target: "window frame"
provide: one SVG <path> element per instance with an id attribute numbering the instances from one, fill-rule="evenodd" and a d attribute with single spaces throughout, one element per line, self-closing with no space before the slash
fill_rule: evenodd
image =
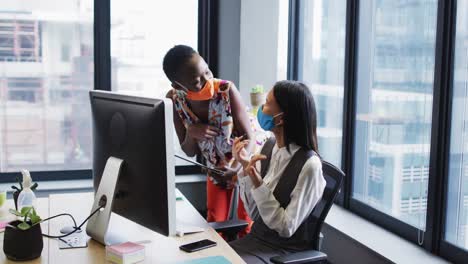
<path id="1" fill-rule="evenodd" d="M 448 166 L 450 150 L 450 137 L 452 106 L 456 17 L 456 10 L 457 0 L 437 0 L 437 13 L 435 55 L 435 61 L 433 81 L 433 96 L 429 169 L 426 224 L 426 230 L 423 236 L 418 236 L 418 228 L 382 212 L 356 199 L 352 198 L 355 142 L 357 89 L 357 64 L 359 24 L 359 0 L 347 0 L 346 22 L 345 65 L 343 111 L 342 160 L 341 168 L 346 174 L 342 188 L 335 203 L 356 214 L 416 244 L 422 239 L 421 246 L 432 253 L 454 262 L 461 262 L 468 259 L 468 251 L 452 244 L 444 240 L 446 217 L 445 205 L 447 201 L 448 175 Z M 298 80 L 299 53 L 297 48 L 301 39 L 299 33 L 300 22 L 300 8 L 302 0 L 290 0 L 288 68 L 288 79 Z"/>
<path id="2" fill-rule="evenodd" d="M 345 173 L 347 167 L 352 166 L 352 157 L 346 153 L 352 151 L 352 147 L 354 140 L 354 117 L 355 109 L 354 90 L 349 88 L 354 85 L 354 75 L 355 63 L 354 56 L 357 54 L 354 52 L 356 44 L 355 42 L 357 17 L 355 17 L 357 6 L 357 1 L 351 0 L 346 0 L 346 16 L 345 21 L 346 25 L 345 42 L 344 75 L 343 91 L 342 124 L 341 168 Z M 299 80 L 300 48 L 300 41 L 302 41 L 301 30 L 301 21 L 303 21 L 303 2 L 309 0 L 289 0 L 289 8 L 288 56 L 287 78 L 290 80 Z M 348 201 L 345 197 L 347 197 L 347 193 L 351 191 L 351 181 L 347 180 L 346 177 L 343 182 L 343 186 L 339 192 L 335 201 L 338 205 L 343 206 L 347 205 Z"/>
<path id="3" fill-rule="evenodd" d="M 451 126 L 453 107 L 453 92 L 455 57 L 455 50 L 457 18 L 457 0 L 447 0 L 445 8 L 443 25 L 445 30 L 444 41 L 444 54 L 442 55 L 440 69 L 441 73 L 439 77 L 440 78 L 441 88 L 447 87 L 445 100 L 446 108 L 442 109 L 446 113 L 445 117 L 445 135 L 442 136 L 445 140 L 442 146 L 444 146 L 443 153 L 441 153 L 442 163 L 441 174 L 442 176 L 437 183 L 440 187 L 437 191 L 440 195 L 439 204 L 440 208 L 438 212 L 440 212 L 439 227 L 437 251 L 442 257 L 454 262 L 461 263 L 468 258 L 468 249 L 461 248 L 449 242 L 444 239 L 446 228 L 447 210 L 444 210 L 448 201 L 449 175 L 450 150 L 451 134 Z"/>
<path id="4" fill-rule="evenodd" d="M 434 176 L 437 168 L 432 165 L 435 158 L 439 158 L 435 148 L 440 143 L 436 142 L 441 139 L 438 136 L 439 132 L 438 127 L 440 114 L 440 84 L 437 79 L 437 73 L 440 68 L 440 46 L 442 43 L 440 26 L 444 8 L 444 1 L 439 0 L 437 10 L 436 34 L 435 45 L 435 60 L 433 86 L 433 99 L 432 110 L 430 159 L 429 164 L 428 200 L 426 218 L 426 231 L 419 234 L 419 229 L 405 222 L 372 207 L 352 197 L 353 191 L 355 140 L 354 138 L 350 138 L 352 147 L 348 148 L 348 167 L 345 168 L 346 175 L 349 175 L 347 183 L 347 191 L 345 199 L 347 202 L 347 209 L 368 220 L 412 242 L 423 247 L 429 251 L 434 252 L 434 245 L 432 245 L 432 236 L 439 231 L 434 229 L 433 221 L 436 216 L 433 211 L 437 209 L 434 205 L 434 190 Z M 353 82 L 349 87 L 353 93 L 353 98 L 351 98 L 353 106 L 352 113 L 352 128 L 351 134 L 355 135 L 356 131 L 357 81 L 357 64 L 358 60 L 357 55 L 359 47 L 359 20 L 360 10 L 359 1 L 357 1 L 353 15 L 356 19 L 355 26 L 355 41 L 354 45 L 352 66 Z"/>
<path id="5" fill-rule="evenodd" d="M 111 0 L 94 0 L 94 85 L 93 90 L 100 90 L 111 91 L 111 42 L 110 38 Z M 213 73 L 217 76 L 218 70 L 218 9 L 219 3 L 215 0 L 198 0 L 198 49 L 200 54 L 204 57 Z M 31 174 L 35 181 L 52 181 L 67 180 L 92 179 L 92 168 L 81 170 L 61 170 L 39 171 L 31 171 Z M 198 174 L 202 171 L 198 166 L 192 165 L 180 165 L 175 167 L 176 175 Z M 19 172 L 0 172 L 0 183 L 15 182 L 15 178 L 21 175 Z M 196 157 L 199 162 L 201 157 Z"/>

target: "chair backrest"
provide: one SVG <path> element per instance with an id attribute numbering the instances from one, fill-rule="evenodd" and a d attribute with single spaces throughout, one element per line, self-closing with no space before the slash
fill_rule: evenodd
<path id="1" fill-rule="evenodd" d="M 321 200 L 317 203 L 308 219 L 309 223 L 308 224 L 314 229 L 312 232 L 312 249 L 319 250 L 320 232 L 324 221 L 341 187 L 343 179 L 345 175 L 340 169 L 329 163 L 325 161 L 322 161 L 322 167 L 323 175 L 326 181 L 326 187 L 322 196 Z"/>

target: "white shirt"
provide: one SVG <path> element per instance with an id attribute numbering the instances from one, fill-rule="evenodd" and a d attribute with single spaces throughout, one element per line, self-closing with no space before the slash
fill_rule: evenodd
<path id="1" fill-rule="evenodd" d="M 290 196 L 290 202 L 284 210 L 274 196 L 273 192 L 283 173 L 296 151 L 301 148 L 295 144 L 289 144 L 291 154 L 287 152 L 286 147 L 280 148 L 275 144 L 272 153 L 270 164 L 261 186 L 255 188 L 249 176 L 241 172 L 239 176 L 240 196 L 251 218 L 255 220 L 256 214 L 260 214 L 265 224 L 271 229 L 277 231 L 281 237 L 291 237 L 312 211 L 315 206 L 321 198 L 326 185 L 322 170 L 322 165 L 320 159 L 315 155 L 309 158 L 304 165 L 298 177 L 297 183 Z M 261 163 L 257 162 L 256 167 L 259 172 L 261 171 Z"/>

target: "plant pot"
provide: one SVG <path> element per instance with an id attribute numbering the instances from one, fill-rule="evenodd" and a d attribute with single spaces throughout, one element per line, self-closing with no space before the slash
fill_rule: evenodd
<path id="1" fill-rule="evenodd" d="M 253 108 L 256 108 L 265 103 L 266 98 L 266 94 L 264 93 L 250 93 L 250 101 Z"/>
<path id="2" fill-rule="evenodd" d="M 43 242 L 42 233 L 41 229 L 40 224 L 36 224 L 36 225 L 27 230 L 22 230 L 14 228 L 15 227 L 22 222 L 17 220 L 10 223 L 5 229 L 3 246 L 3 250 L 8 259 L 16 261 L 20 261 L 31 260 L 40 257 L 43 247 Z"/>

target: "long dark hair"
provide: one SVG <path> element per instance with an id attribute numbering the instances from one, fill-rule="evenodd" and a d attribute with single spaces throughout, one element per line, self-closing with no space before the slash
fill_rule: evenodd
<path id="1" fill-rule="evenodd" d="M 282 111 L 283 111 L 284 133 L 285 144 L 289 152 L 289 144 L 294 143 L 307 150 L 314 150 L 318 155 L 318 146 L 316 128 L 317 130 L 317 117 L 314 99 L 310 90 L 305 84 L 297 81 L 283 80 L 285 81 L 278 81 L 273 88 L 273 94 Z"/>

